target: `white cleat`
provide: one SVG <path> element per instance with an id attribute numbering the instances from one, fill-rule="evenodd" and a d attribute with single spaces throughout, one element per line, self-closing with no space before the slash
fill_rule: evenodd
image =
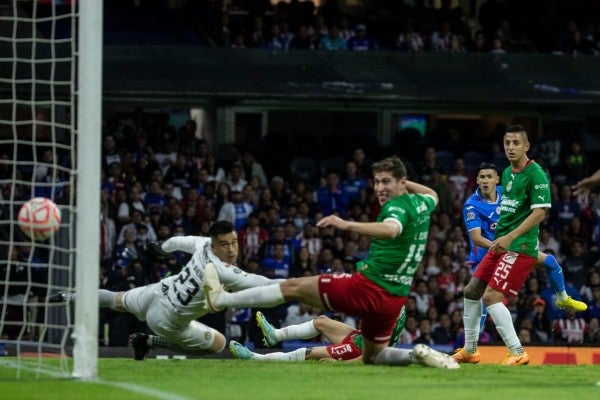
<path id="1" fill-rule="evenodd" d="M 413 349 L 413 353 L 416 358 L 421 365 L 429 367 L 439 368 L 456 369 L 460 368 L 459 363 L 454 360 L 450 355 L 437 351 L 423 344 L 417 344 Z"/>
<path id="2" fill-rule="evenodd" d="M 223 292 L 223 288 L 221 284 L 214 264 L 209 262 L 206 265 L 204 269 L 203 286 L 205 297 L 205 301 L 206 309 L 211 313 L 215 313 L 220 311 L 223 309 L 216 306 L 215 303 L 219 296 Z"/>

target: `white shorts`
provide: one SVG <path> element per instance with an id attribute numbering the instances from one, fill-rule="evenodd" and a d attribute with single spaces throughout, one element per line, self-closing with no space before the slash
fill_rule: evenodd
<path id="1" fill-rule="evenodd" d="M 149 328 L 158 335 L 164 337 L 168 342 L 180 346 L 183 350 L 192 351 L 205 350 L 211 347 L 219 332 L 195 320 L 190 320 L 188 316 L 181 316 L 162 292 L 160 283 L 155 283 L 147 286 L 135 288 L 125 292 L 122 299 L 124 308 L 136 316 L 139 320 L 147 322 Z"/>

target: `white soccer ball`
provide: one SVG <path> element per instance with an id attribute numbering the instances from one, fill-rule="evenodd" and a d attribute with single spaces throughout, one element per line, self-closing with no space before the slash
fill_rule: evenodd
<path id="1" fill-rule="evenodd" d="M 56 232 L 59 228 L 61 220 L 61 214 L 60 210 L 56 204 L 48 198 L 41 197 L 37 197 L 31 199 L 22 205 L 18 214 L 18 221 L 20 229 L 29 237 L 37 241 L 42 241 L 46 240 Z"/>

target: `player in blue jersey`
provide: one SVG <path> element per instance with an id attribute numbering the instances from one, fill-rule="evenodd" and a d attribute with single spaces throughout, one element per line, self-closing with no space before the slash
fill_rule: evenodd
<path id="1" fill-rule="evenodd" d="M 495 230 L 499 215 L 502 193 L 502 187 L 498 186 L 500 177 L 494 164 L 484 162 L 480 165 L 477 175 L 478 188 L 466 201 L 463 207 L 463 217 L 469 236 L 471 250 L 467 262 L 473 273 L 487 252 L 494 238 Z M 557 305 L 561 308 L 568 308 L 578 311 L 584 311 L 588 308 L 585 303 L 578 301 L 567 295 L 562 270 L 555 257 L 550 254 L 538 252 L 537 264 L 544 267 L 548 276 L 550 284 L 557 294 Z M 482 330 L 487 314 L 485 307 L 483 307 L 483 313 L 480 326 Z M 479 362 L 479 357 L 471 357 L 468 362 L 474 363 Z"/>

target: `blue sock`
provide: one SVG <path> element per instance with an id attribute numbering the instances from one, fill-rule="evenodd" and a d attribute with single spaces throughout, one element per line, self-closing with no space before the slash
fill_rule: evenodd
<path id="1" fill-rule="evenodd" d="M 483 303 L 483 299 L 482 301 L 482 316 L 480 322 L 480 333 L 484 331 L 485 324 L 487 317 L 487 309 Z"/>
<path id="2" fill-rule="evenodd" d="M 561 266 L 558 263 L 556 259 L 552 254 L 548 254 L 543 264 L 545 269 L 551 286 L 557 294 L 565 291 L 564 277 Z"/>

